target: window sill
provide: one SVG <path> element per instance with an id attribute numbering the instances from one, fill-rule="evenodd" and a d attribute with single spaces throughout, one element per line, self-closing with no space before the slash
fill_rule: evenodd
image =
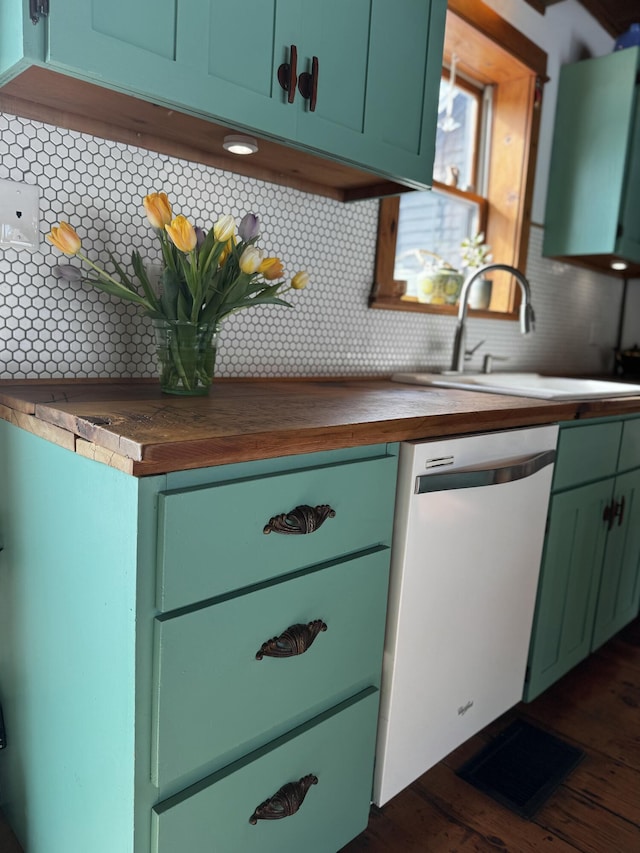
<path id="1" fill-rule="evenodd" d="M 456 317 L 458 313 L 458 305 L 442 305 L 421 303 L 416 300 L 399 299 L 395 297 L 376 296 L 369 299 L 369 307 L 375 309 L 391 310 Z M 519 317 L 518 312 L 506 312 L 467 308 L 467 317 L 497 320 L 518 321 Z"/>

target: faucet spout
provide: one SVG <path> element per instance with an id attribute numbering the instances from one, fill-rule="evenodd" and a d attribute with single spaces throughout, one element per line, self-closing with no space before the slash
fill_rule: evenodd
<path id="1" fill-rule="evenodd" d="M 483 266 L 469 274 L 462 286 L 459 299 L 458 319 L 455 334 L 451 367 L 451 371 L 462 373 L 464 368 L 467 311 L 470 288 L 474 281 L 491 271 L 505 271 L 511 273 L 518 283 L 522 294 L 520 309 L 520 329 L 522 334 L 527 334 L 534 330 L 535 322 L 535 315 L 531 301 L 531 290 L 530 285 L 523 273 L 516 268 L 506 264 L 496 263 L 491 263 Z"/>

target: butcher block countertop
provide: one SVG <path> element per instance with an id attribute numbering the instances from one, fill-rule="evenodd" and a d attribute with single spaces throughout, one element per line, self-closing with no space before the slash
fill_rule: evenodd
<path id="1" fill-rule="evenodd" d="M 558 402 L 477 392 L 400 384 L 384 379 L 216 379 L 208 397 L 184 398 L 161 394 L 156 380 L 55 380 L 35 381 L 17 380 L 0 382 L 0 417 L 68 449 L 139 477 L 184 469 L 401 440 L 421 439 L 586 418 L 640 412 L 640 397 Z"/>

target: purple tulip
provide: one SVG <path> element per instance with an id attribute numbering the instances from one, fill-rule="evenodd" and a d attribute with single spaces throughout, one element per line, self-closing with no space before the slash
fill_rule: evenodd
<path id="1" fill-rule="evenodd" d="M 259 232 L 259 217 L 250 213 L 244 216 L 238 228 L 238 232 L 242 240 L 246 242 L 256 237 Z"/>
<path id="2" fill-rule="evenodd" d="M 198 226 L 195 226 L 196 238 L 196 247 L 199 248 L 201 247 L 206 237 L 206 233 L 203 229 Z"/>
<path id="3" fill-rule="evenodd" d="M 83 277 L 81 270 L 74 266 L 69 264 L 65 264 L 61 265 L 55 265 L 53 272 L 56 277 L 68 281 L 81 281 Z"/>

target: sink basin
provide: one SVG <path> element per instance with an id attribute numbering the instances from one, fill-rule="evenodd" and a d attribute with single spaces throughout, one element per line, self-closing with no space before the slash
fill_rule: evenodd
<path id="1" fill-rule="evenodd" d="M 496 373 L 486 374 L 395 373 L 391 378 L 393 381 L 406 383 L 504 394 L 554 400 L 602 399 L 611 397 L 640 396 L 640 385 L 597 380 L 544 376 L 534 373 Z"/>

